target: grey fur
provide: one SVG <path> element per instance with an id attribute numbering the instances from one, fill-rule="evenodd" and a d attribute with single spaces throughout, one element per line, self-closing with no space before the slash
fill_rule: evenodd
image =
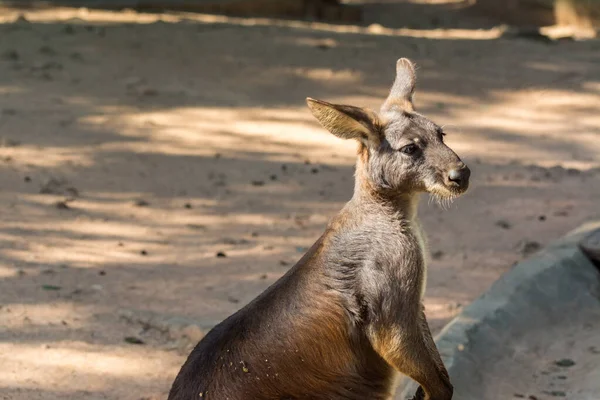
<path id="1" fill-rule="evenodd" d="M 417 209 L 420 193 L 428 192 L 441 199 L 451 199 L 467 191 L 470 172 L 455 153 L 443 143 L 443 133 L 436 124 L 416 112 L 411 102 L 415 84 L 414 67 L 407 59 L 400 59 L 397 64 L 397 78 L 380 114 L 369 110 L 308 99 L 310 109 L 323 126 L 339 137 L 355 139 L 360 143 L 353 197 L 329 224 L 325 233 L 290 271 L 252 302 L 214 328 L 197 346 L 187 360 L 171 389 L 169 400 L 190 400 L 209 393 L 210 398 L 238 400 L 297 399 L 331 400 L 354 399 L 387 399 L 393 394 L 396 371 L 410 376 L 421 385 L 414 399 L 451 400 L 453 390 L 448 375 L 429 332 L 422 305 L 426 276 L 426 245 L 417 217 Z M 248 366 L 246 375 L 234 369 L 241 361 Z M 450 170 L 455 170 L 454 179 L 449 178 Z"/>

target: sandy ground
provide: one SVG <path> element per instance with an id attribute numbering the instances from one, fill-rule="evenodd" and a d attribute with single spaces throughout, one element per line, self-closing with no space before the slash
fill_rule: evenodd
<path id="1" fill-rule="evenodd" d="M 354 144 L 336 139 L 318 126 L 304 106 L 305 96 L 378 108 L 393 79 L 393 64 L 398 57 L 411 57 L 419 66 L 418 109 L 446 127 L 448 143 L 466 160 L 473 172 L 471 191 L 446 211 L 424 199 L 420 212 L 433 252 L 426 301 L 430 324 L 435 332 L 514 263 L 583 222 L 600 216 L 600 41 L 563 41 L 550 44 L 534 40 L 501 38 L 489 24 L 442 4 L 407 4 L 389 1 L 366 5 L 366 20 L 382 24 L 352 27 L 299 22 L 179 15 L 149 15 L 79 10 L 26 11 L 24 21 L 13 10 L 0 10 L 0 203 L 0 399 L 162 399 L 186 354 L 169 336 L 119 317 L 120 309 L 186 316 L 210 325 L 241 307 L 284 273 L 318 237 L 328 219 L 351 197 Z M 127 343 L 126 337 L 141 339 L 145 344 Z"/>

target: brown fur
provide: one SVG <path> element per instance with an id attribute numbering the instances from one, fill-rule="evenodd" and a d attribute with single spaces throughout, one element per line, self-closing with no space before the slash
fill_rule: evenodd
<path id="1" fill-rule="evenodd" d="M 389 96 L 379 114 L 367 109 L 308 99 L 309 108 L 322 125 L 338 137 L 359 141 L 355 191 L 352 199 L 329 224 L 324 234 L 291 270 L 249 304 L 210 331 L 192 352 L 177 377 L 169 395 L 169 400 L 211 399 L 226 400 L 382 400 L 391 398 L 398 372 L 408 375 L 421 385 L 414 399 L 450 400 L 453 392 L 449 377 L 432 339 L 421 302 L 426 280 L 426 256 L 424 240 L 417 218 L 417 205 L 420 191 L 448 198 L 458 196 L 468 188 L 469 170 L 443 142 L 443 131 L 432 122 L 414 112 L 411 102 L 415 84 L 414 67 L 408 60 L 402 59 L 397 62 L 397 76 Z"/>

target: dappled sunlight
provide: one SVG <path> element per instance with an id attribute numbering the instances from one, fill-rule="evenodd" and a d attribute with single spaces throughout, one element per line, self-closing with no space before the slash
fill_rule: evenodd
<path id="1" fill-rule="evenodd" d="M 234 110 L 227 108 L 183 108 L 167 111 L 156 111 L 151 113 L 121 114 L 109 122 L 125 137 L 142 137 L 147 140 L 140 142 L 119 142 L 106 144 L 101 147 L 108 151 L 129 149 L 138 152 L 153 152 L 166 154 L 195 155 L 212 155 L 216 152 L 229 157 L 244 158 L 243 151 L 250 157 L 263 157 L 272 161 L 288 161 L 297 159 L 290 151 L 292 145 L 311 150 L 311 156 L 328 156 L 332 150 L 347 149 L 350 154 L 357 147 L 354 143 L 340 140 L 322 130 L 312 118 L 305 108 L 295 111 L 290 110 L 239 108 Z M 98 117 L 92 117 L 81 121 L 92 127 L 98 122 Z M 348 163 L 347 159 L 331 159 L 332 164 L 341 162 Z M 101 118 L 100 124 L 105 128 L 110 123 Z M 255 150 L 251 146 L 259 146 L 261 150 Z"/>
<path id="2" fill-rule="evenodd" d="M 0 352 L 3 356 L 4 366 L 0 371 L 0 387 L 9 394 L 12 389 L 22 392 L 31 389 L 62 393 L 64 397 L 72 392 L 83 391 L 88 399 L 90 392 L 105 393 L 109 391 L 115 392 L 115 383 L 125 380 L 129 382 L 127 390 L 117 390 L 121 399 L 132 399 L 131 391 L 136 392 L 138 396 L 166 384 L 178 362 L 175 355 L 155 350 L 151 355 L 147 354 L 141 355 L 139 349 L 122 346 L 101 346 L 73 341 L 54 342 L 51 347 L 33 344 L 0 343 Z"/>
<path id="3" fill-rule="evenodd" d="M 18 271 L 16 270 L 11 266 L 0 266 L 0 279 L 7 278 L 13 278 L 18 276 Z"/>
<path id="4" fill-rule="evenodd" d="M 93 164 L 92 155 L 89 149 L 83 149 L 56 147 L 50 147 L 26 146 L 13 147 L 8 150 L 0 147 L 0 156 L 4 153 L 10 152 L 10 156 L 31 167 L 39 167 L 48 168 L 59 167 L 65 165 L 91 166 Z"/>
<path id="5" fill-rule="evenodd" d="M 83 343 L 69 342 L 63 344 L 55 342 L 53 351 L 44 351 L 44 357 L 39 356 L 39 346 L 19 346 L 15 349 L 13 345 L 10 354 L 6 353 L 6 348 L 2 352 L 7 354 L 6 360 L 10 362 L 27 363 L 34 368 L 49 368 L 57 371 L 72 366 L 85 366 L 86 375 L 95 375 L 103 377 L 118 376 L 142 376 L 149 373 L 154 366 L 150 366 L 145 361 L 138 358 L 136 352 L 123 348 L 117 350 L 118 355 L 102 354 L 102 352 L 110 351 L 110 348 L 94 349 L 94 347 Z M 13 374 L 0 372 L 0 385 L 11 386 L 10 379 Z M 0 344 L 0 349 L 7 347 L 6 344 Z M 86 381 L 85 385 L 90 384 Z"/>
<path id="6" fill-rule="evenodd" d="M 54 8 L 50 10 L 37 10 L 33 12 L 18 10 L 5 9 L 0 18 L 0 23 L 13 23 L 22 14 L 26 15 L 29 20 L 39 23 L 54 23 L 59 22 L 80 23 L 83 18 L 89 23 L 112 25 L 125 23 L 150 24 L 159 22 L 173 24 L 191 22 L 207 24 L 223 24 L 246 27 L 254 27 L 267 26 L 300 29 L 310 29 L 314 31 L 327 32 L 339 34 L 359 34 L 377 36 L 388 36 L 392 37 L 401 36 L 419 38 L 449 40 L 453 39 L 486 40 L 495 39 L 501 36 L 504 30 L 500 27 L 488 29 L 419 29 L 401 28 L 397 29 L 384 27 L 378 24 L 374 24 L 367 27 L 355 25 L 341 25 L 328 23 L 268 18 L 243 18 L 218 15 L 189 13 L 184 12 L 156 14 L 152 13 L 134 12 L 118 13 L 110 11 L 91 10 L 85 9 Z"/>
<path id="7" fill-rule="evenodd" d="M 23 91 L 23 88 L 16 86 L 0 86 L 0 95 L 6 95 L 15 94 L 19 93 Z"/>
<path id="8" fill-rule="evenodd" d="M 65 301 L 58 301 L 51 304 L 43 304 L 15 303 L 4 305 L 10 308 L 11 314 L 3 319 L 3 329 L 15 332 L 21 329 L 36 325 L 40 327 L 47 326 L 59 326 L 64 328 L 66 320 L 72 330 L 86 327 L 89 322 L 89 317 L 99 310 L 92 306 L 74 306 L 71 302 Z M 26 318 L 22 317 L 26 314 Z"/>
<path id="9" fill-rule="evenodd" d="M 423 196 L 419 214 L 428 237 L 431 256 L 425 304 L 434 333 L 513 265 L 598 213 L 600 165 L 600 88 L 597 77 L 597 42 L 562 41 L 548 45 L 527 39 L 503 37 L 501 27 L 465 28 L 450 21 L 435 28 L 427 14 L 422 27 L 402 28 L 405 15 L 385 12 L 394 2 L 374 0 L 369 3 L 384 8 L 386 23 L 360 26 L 260 18 L 242 18 L 184 13 L 139 13 L 80 9 L 0 10 L 1 59 L 0 64 L 0 199 L 5 204 L 0 210 L 0 386 L 9 396 L 67 400 L 104 398 L 126 400 L 166 398 L 166 391 L 185 356 L 168 335 L 118 317 L 123 308 L 187 317 L 210 326 L 244 306 L 291 268 L 320 236 L 329 220 L 352 197 L 357 143 L 330 135 L 312 116 L 305 103 L 305 97 L 378 109 L 388 94 L 397 57 L 409 57 L 418 63 L 417 109 L 445 128 L 445 142 L 467 162 L 472 171 L 470 190 L 445 209 Z M 453 0 L 414 1 L 405 4 L 421 7 L 457 3 Z M 125 341 L 129 337 L 142 339 L 145 345 Z"/>
<path id="10" fill-rule="evenodd" d="M 577 109 L 577 105 L 600 102 L 600 94 L 571 92 L 547 89 L 542 91 L 497 92 L 494 97 L 496 101 L 482 109 L 476 105 L 452 112 L 454 118 L 463 122 L 459 125 L 449 124 L 447 129 L 450 134 L 448 141 L 458 150 L 464 150 L 471 156 L 485 156 L 487 160 L 494 162 L 516 157 L 526 160 L 528 164 L 536 164 L 544 166 L 556 165 L 558 159 L 565 167 L 590 168 L 600 164 L 600 143 L 597 132 L 592 128 L 600 125 L 600 118 L 597 113 L 583 112 L 575 118 L 563 115 L 565 107 Z M 453 139 L 458 135 L 458 140 Z"/>

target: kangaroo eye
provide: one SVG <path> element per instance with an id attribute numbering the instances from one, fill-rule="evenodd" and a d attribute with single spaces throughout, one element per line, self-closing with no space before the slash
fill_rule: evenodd
<path id="1" fill-rule="evenodd" d="M 417 145 L 413 144 L 409 144 L 405 146 L 404 146 L 400 149 L 400 153 L 401 152 L 408 155 L 414 154 L 418 149 Z"/>

